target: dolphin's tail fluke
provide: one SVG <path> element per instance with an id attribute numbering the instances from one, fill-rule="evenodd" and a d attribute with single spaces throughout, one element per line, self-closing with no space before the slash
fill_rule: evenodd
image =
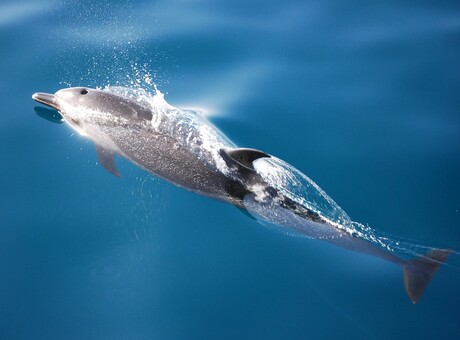
<path id="1" fill-rule="evenodd" d="M 406 291 L 409 297 L 414 304 L 418 302 L 427 286 L 438 269 L 447 258 L 451 252 L 450 250 L 436 249 L 431 251 L 425 256 L 415 259 L 409 260 L 403 263 L 404 285 Z"/>

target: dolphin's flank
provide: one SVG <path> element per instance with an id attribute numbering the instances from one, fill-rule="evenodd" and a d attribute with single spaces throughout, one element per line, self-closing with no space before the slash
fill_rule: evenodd
<path id="1" fill-rule="evenodd" d="M 115 164 L 115 155 L 121 156 L 149 172 L 188 190 L 235 205 L 259 221 L 276 227 L 285 233 L 304 237 L 317 238 L 344 248 L 375 256 L 402 266 L 405 290 L 413 303 L 418 302 L 433 276 L 450 254 L 449 250 L 433 249 L 428 254 L 407 260 L 384 248 L 384 244 L 373 242 L 375 236 L 356 232 L 353 221 L 335 202 L 308 177 L 282 160 L 259 150 L 239 148 L 202 116 L 192 111 L 184 110 L 169 105 L 159 93 L 154 97 L 125 88 L 111 88 L 100 90 L 82 87 L 62 89 L 54 94 L 34 93 L 33 99 L 60 112 L 64 120 L 71 128 L 94 142 L 99 162 L 110 174 L 120 176 Z"/>

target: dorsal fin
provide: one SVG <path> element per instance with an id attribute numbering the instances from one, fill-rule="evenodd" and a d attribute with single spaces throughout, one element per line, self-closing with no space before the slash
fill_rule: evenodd
<path id="1" fill-rule="evenodd" d="M 114 152 L 103 148 L 102 146 L 98 145 L 96 145 L 96 151 L 99 163 L 110 173 L 115 176 L 120 177 L 120 175 L 115 165 L 115 156 Z"/>
<path id="2" fill-rule="evenodd" d="M 262 151 L 254 149 L 246 148 L 236 148 L 238 149 L 226 150 L 222 149 L 221 154 L 226 162 L 228 166 L 237 168 L 242 172 L 255 172 L 253 162 L 257 159 L 265 157 L 271 157 L 270 155 Z"/>

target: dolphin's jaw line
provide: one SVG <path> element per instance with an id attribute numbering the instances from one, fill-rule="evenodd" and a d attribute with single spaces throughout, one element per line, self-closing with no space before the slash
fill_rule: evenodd
<path id="1" fill-rule="evenodd" d="M 40 103 L 50 107 L 56 110 L 60 111 L 60 107 L 56 99 L 55 95 L 46 93 L 37 92 L 32 95 L 32 99 Z"/>

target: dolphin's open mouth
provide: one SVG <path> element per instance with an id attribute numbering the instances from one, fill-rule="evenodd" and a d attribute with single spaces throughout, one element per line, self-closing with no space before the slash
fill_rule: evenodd
<path id="1" fill-rule="evenodd" d="M 52 94 L 43 93 L 37 92 L 39 93 L 34 93 L 31 98 L 38 102 L 51 107 L 54 109 L 59 111 L 60 108 L 59 107 L 55 99 L 55 96 Z"/>

